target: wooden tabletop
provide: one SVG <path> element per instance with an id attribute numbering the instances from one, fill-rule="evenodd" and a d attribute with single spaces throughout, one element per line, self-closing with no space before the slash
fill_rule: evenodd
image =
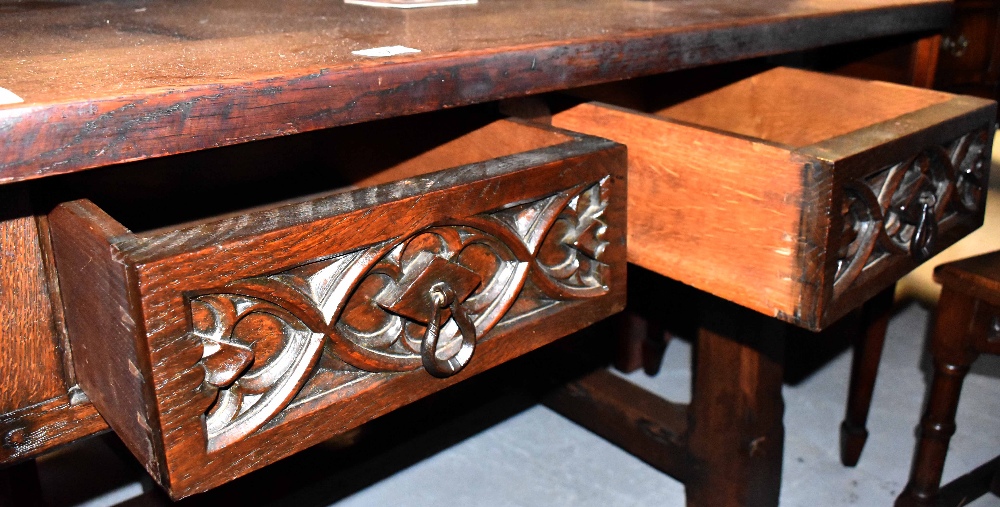
<path id="1" fill-rule="evenodd" d="M 341 0 L 198 0 L 20 1 L 0 0 L 0 89 L 0 99 L 24 101 L 0 106 L 0 184 L 122 162 L 190 151 L 292 133 L 764 55 L 794 51 L 866 38 L 942 28 L 950 16 L 950 1 L 933 0 L 480 0 L 479 5 L 393 10 L 343 4 Z M 385 57 L 359 56 L 352 51 L 400 45 L 420 51 Z"/>

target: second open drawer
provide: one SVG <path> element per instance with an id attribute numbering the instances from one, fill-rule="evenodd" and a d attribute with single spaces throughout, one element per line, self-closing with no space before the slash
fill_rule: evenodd
<path id="1" fill-rule="evenodd" d="M 554 115 L 552 125 L 616 140 L 628 146 L 630 188 L 628 217 L 629 261 L 750 308 L 818 331 L 888 286 L 920 262 L 981 225 L 996 111 L 992 101 L 878 82 L 860 80 L 779 67 L 678 103 L 669 103 L 660 96 L 665 87 L 620 87 L 598 91 L 599 102 L 584 103 Z M 673 92 L 694 87 L 693 83 L 674 82 Z"/>
<path id="2" fill-rule="evenodd" d="M 60 204 L 48 217 L 78 381 L 104 418 L 175 499 L 216 486 L 579 329 L 622 309 L 625 300 L 625 148 L 610 141 L 504 120 L 477 127 L 438 144 L 422 145 L 371 135 L 379 125 L 340 129 L 357 134 L 332 138 L 357 162 L 386 159 L 385 153 L 398 148 L 400 161 L 367 171 L 352 164 L 319 168 L 327 172 L 358 173 L 351 186 L 318 196 L 143 232 L 133 232 L 86 199 Z M 445 124 L 410 122 L 409 137 L 444 129 Z"/>

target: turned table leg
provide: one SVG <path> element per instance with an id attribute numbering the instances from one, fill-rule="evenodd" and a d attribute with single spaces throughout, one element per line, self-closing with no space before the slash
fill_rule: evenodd
<path id="1" fill-rule="evenodd" d="M 774 506 L 778 504 L 781 477 L 784 431 L 782 420 L 784 407 L 781 391 L 783 373 L 785 325 L 779 321 L 713 297 L 706 297 L 702 315 L 702 324 L 697 339 L 688 443 L 691 474 L 686 484 L 688 505 L 717 507 L 738 506 Z"/>
<path id="2" fill-rule="evenodd" d="M 863 305 L 863 332 L 854 337 L 854 352 L 845 418 L 840 427 L 840 450 L 842 463 L 846 466 L 856 466 L 868 437 L 866 425 L 883 348 L 888 323 L 891 313 L 895 289 L 894 284 Z"/>
<path id="3" fill-rule="evenodd" d="M 974 299 L 945 289 L 942 293 L 932 338 L 931 352 L 933 357 L 934 371 L 927 406 L 921 422 L 919 442 L 914 459 L 909 482 L 895 504 L 897 507 L 924 506 L 934 505 L 940 488 L 940 481 L 950 440 L 956 429 L 955 418 L 962 385 L 970 365 L 978 355 L 970 346 L 968 332 L 977 305 Z"/>

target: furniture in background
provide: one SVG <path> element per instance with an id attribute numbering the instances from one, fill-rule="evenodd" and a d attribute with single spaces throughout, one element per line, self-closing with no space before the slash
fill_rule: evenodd
<path id="1" fill-rule="evenodd" d="M 970 0 L 956 0 L 954 13 L 950 25 L 942 35 L 933 35 L 911 43 L 904 37 L 890 38 L 873 44 L 853 43 L 819 50 L 815 57 L 819 67 L 839 74 L 906 84 L 997 100 L 1000 96 L 1000 4 L 992 1 Z M 865 426 L 874 388 L 885 334 L 875 331 L 886 323 L 884 317 L 881 323 L 856 336 L 854 342 L 854 357 L 845 418 L 841 429 L 841 462 L 848 466 L 857 465 L 868 434 Z M 866 319 L 880 319 L 867 308 Z M 893 302 L 888 298 L 880 306 L 887 309 Z"/>
<path id="2" fill-rule="evenodd" d="M 985 464 L 977 470 L 941 489 L 940 483 L 950 440 L 956 430 L 955 417 L 964 379 L 974 361 L 982 354 L 1000 354 L 1000 251 L 940 265 L 935 270 L 935 279 L 944 286 L 935 314 L 930 346 L 933 368 L 933 379 L 929 387 L 926 407 L 920 426 L 918 445 L 913 461 L 909 482 L 895 503 L 897 507 L 948 505 L 961 505 L 990 491 L 1000 496 L 1000 457 Z M 964 432 L 975 428 L 963 428 Z"/>
<path id="3" fill-rule="evenodd" d="M 952 19 L 943 33 L 927 36 L 914 42 L 907 36 L 887 38 L 877 41 L 856 42 L 822 49 L 811 55 L 809 63 L 830 72 L 851 76 L 906 84 L 995 100 L 1000 96 L 1000 4 L 991 0 L 955 0 Z"/>
<path id="4" fill-rule="evenodd" d="M 934 85 L 936 89 L 997 100 L 1000 89 L 1000 3 L 988 0 L 956 0 L 952 22 L 942 35 L 940 55 L 938 59 L 938 69 L 935 75 Z"/>

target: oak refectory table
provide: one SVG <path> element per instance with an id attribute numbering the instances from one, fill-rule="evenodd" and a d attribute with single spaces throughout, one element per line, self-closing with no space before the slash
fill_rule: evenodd
<path id="1" fill-rule="evenodd" d="M 551 126 L 445 109 L 885 36 L 940 30 L 949 17 L 950 3 L 936 0 L 579 0 L 482 0 L 478 5 L 391 11 L 342 3 L 338 0 L 267 2 L 245 0 L 46 2 L 0 2 L 0 463 L 15 464 L 111 427 L 173 498 L 205 491 L 622 310 L 625 291 L 626 148 L 620 144 Z M 780 370 L 777 379 L 740 379 L 771 405 L 769 430 L 781 430 Z M 777 491 L 781 448 L 779 444 L 758 475 L 733 478 Z M 775 352 L 767 341 L 733 353 L 719 329 L 720 362 Z M 708 480 L 691 502 L 712 505 L 753 503 L 744 497 L 722 499 Z M 701 390 L 726 389 L 715 374 Z M 696 435 L 703 446 L 713 437 L 706 425 Z"/>

